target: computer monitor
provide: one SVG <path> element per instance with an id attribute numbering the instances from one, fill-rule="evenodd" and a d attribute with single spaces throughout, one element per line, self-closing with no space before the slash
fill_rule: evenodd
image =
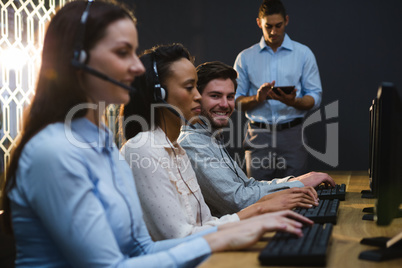
<path id="1" fill-rule="evenodd" d="M 389 225 L 393 219 L 401 215 L 400 208 L 402 201 L 402 103 L 399 95 L 397 89 L 394 84 L 384 82 L 379 87 L 375 101 L 375 106 L 373 112 L 373 117 L 371 137 L 371 158 L 372 190 L 375 194 L 377 200 L 375 212 L 377 225 Z"/>

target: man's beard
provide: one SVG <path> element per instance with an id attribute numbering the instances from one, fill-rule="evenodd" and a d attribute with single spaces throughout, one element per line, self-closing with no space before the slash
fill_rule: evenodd
<path id="1" fill-rule="evenodd" d="M 201 112 L 201 116 L 202 116 L 208 119 L 209 122 L 212 127 L 212 128 L 217 129 L 223 128 L 228 126 L 228 120 L 226 120 L 226 122 L 221 121 L 217 121 L 220 123 L 217 123 L 213 118 L 211 114 L 212 113 L 207 112 L 203 110 Z"/>

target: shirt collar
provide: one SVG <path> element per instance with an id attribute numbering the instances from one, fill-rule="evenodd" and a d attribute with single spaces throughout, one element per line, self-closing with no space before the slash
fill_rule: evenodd
<path id="1" fill-rule="evenodd" d="M 172 150 L 173 148 L 177 149 L 182 155 L 184 153 L 184 149 L 176 142 L 175 145 L 170 141 L 163 130 L 159 127 L 158 127 L 150 132 L 154 134 L 152 135 L 151 136 L 151 140 L 152 144 L 159 145 L 165 148 L 165 149 Z"/>
<path id="2" fill-rule="evenodd" d="M 283 49 L 291 50 L 295 49 L 293 47 L 292 41 L 289 36 L 285 33 L 285 36 L 282 44 L 278 49 L 278 50 Z M 273 51 L 272 50 L 272 49 L 267 45 L 265 41 L 264 36 L 262 36 L 259 43 L 260 51 L 264 50 L 265 49 Z"/>
<path id="3" fill-rule="evenodd" d="M 66 135 L 71 139 L 70 141 L 83 148 L 92 148 L 98 152 L 105 150 L 111 151 L 115 146 L 113 133 L 102 123 L 101 128 L 100 128 L 88 120 L 86 117 L 74 119 L 71 123 L 71 127 L 72 131 L 68 133 L 70 128 L 68 124 L 65 124 Z"/>

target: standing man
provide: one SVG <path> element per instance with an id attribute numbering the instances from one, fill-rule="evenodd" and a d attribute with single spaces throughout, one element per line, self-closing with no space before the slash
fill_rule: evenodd
<path id="1" fill-rule="evenodd" d="M 238 88 L 236 94 L 236 107 L 246 112 L 246 117 L 250 120 L 247 133 L 244 141 L 245 155 L 248 175 L 260 180 L 269 178 L 293 175 L 298 176 L 306 172 L 307 166 L 307 152 L 303 145 L 302 138 L 302 126 L 303 118 L 309 110 L 318 108 L 321 102 L 322 90 L 318 67 L 313 53 L 308 47 L 292 40 L 284 31 L 289 22 L 289 18 L 283 5 L 280 0 L 264 0 L 259 9 L 257 24 L 262 30 L 263 35 L 260 42 L 247 49 L 243 50 L 237 57 L 234 66 L 239 75 L 238 80 Z M 273 86 L 296 86 L 290 94 L 285 94 L 280 88 L 277 95 L 273 90 Z"/>
<path id="2" fill-rule="evenodd" d="M 201 112 L 200 121 L 191 127 L 186 125 L 182 127 L 178 141 L 185 150 L 190 160 L 205 200 L 214 216 L 221 217 L 222 215 L 234 213 L 259 201 L 270 201 L 265 203 L 270 207 L 264 207 L 268 211 L 275 211 L 300 207 L 307 207 L 318 204 L 317 195 L 313 187 L 323 183 L 334 187 L 335 183 L 329 175 L 324 173 L 313 172 L 294 178 L 290 176 L 270 181 L 257 181 L 252 178 L 248 178 L 235 161 L 226 150 L 220 137 L 223 129 L 230 125 L 230 117 L 233 112 L 235 104 L 236 82 L 237 73 L 232 67 L 220 62 L 208 62 L 197 66 L 197 88 L 201 95 Z"/>

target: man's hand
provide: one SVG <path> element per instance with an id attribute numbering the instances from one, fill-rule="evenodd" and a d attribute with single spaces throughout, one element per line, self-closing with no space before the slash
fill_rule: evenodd
<path id="1" fill-rule="evenodd" d="M 272 83 L 266 83 L 262 84 L 258 90 L 257 89 L 256 101 L 259 103 L 261 103 L 267 99 L 269 92 L 271 92 L 274 85 L 275 85 L 275 81 L 270 82 Z"/>
<path id="2" fill-rule="evenodd" d="M 279 95 L 274 92 L 271 88 L 266 95 L 272 99 L 277 100 L 287 105 L 292 107 L 295 106 L 296 102 L 297 102 L 296 95 L 297 89 L 295 89 L 289 94 L 285 94 L 279 87 L 278 89 Z"/>
<path id="3" fill-rule="evenodd" d="M 247 111 L 253 109 L 257 107 L 266 101 L 269 92 L 275 84 L 275 80 L 271 82 L 262 84 L 258 90 L 256 95 L 248 96 L 241 96 L 237 97 L 235 102 L 236 106 L 236 108 L 243 111 Z"/>
<path id="4" fill-rule="evenodd" d="M 313 187 L 306 187 L 298 188 L 296 187 L 276 192 L 265 196 L 260 199 L 256 204 L 262 206 L 261 210 L 263 213 L 267 212 L 282 211 L 280 210 L 292 209 L 298 207 L 309 208 L 313 206 L 318 206 L 318 198 L 317 193 Z"/>
<path id="5" fill-rule="evenodd" d="M 280 95 L 276 94 L 272 89 L 266 94 L 272 99 L 277 100 L 287 105 L 288 106 L 293 107 L 299 110 L 309 110 L 314 107 L 315 100 L 312 96 L 306 95 L 300 98 L 296 98 L 296 95 L 297 89 L 295 89 L 289 94 L 285 94 L 279 87 L 278 89 L 278 93 L 279 91 Z"/>
<path id="6" fill-rule="evenodd" d="M 319 172 L 312 172 L 305 174 L 295 178 L 290 179 L 287 181 L 293 181 L 297 180 L 302 182 L 305 186 L 308 186 L 315 187 L 323 183 L 327 186 L 335 187 L 335 183 L 334 181 L 328 174 Z"/>

